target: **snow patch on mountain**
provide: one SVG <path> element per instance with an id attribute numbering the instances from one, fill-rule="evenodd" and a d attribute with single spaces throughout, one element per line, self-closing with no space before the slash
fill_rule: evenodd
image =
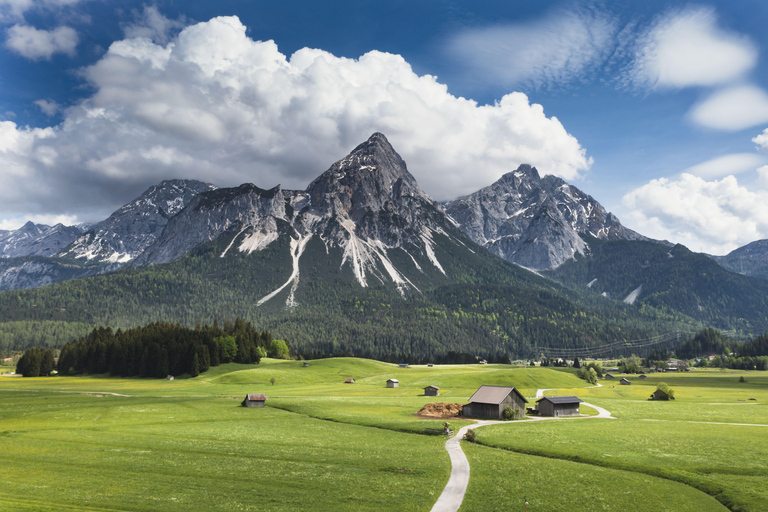
<path id="1" fill-rule="evenodd" d="M 636 301 L 642 291 L 643 287 L 641 284 L 639 287 L 634 290 L 624 298 L 623 302 L 630 305 L 633 305 Z"/>

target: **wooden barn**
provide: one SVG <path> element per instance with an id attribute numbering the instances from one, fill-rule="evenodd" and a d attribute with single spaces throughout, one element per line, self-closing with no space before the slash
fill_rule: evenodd
<path id="1" fill-rule="evenodd" d="M 519 411 L 520 416 L 524 418 L 526 410 L 525 405 L 528 402 L 518 390 L 513 387 L 483 385 L 476 391 L 470 399 L 470 403 L 464 406 L 463 413 L 466 416 L 470 416 L 489 419 L 503 419 L 503 412 L 506 406 Z"/>
<path id="2" fill-rule="evenodd" d="M 405 363 L 401 363 L 397 365 L 399 366 L 397 367 L 402 368 L 409 368 L 409 364 Z"/>
<path id="3" fill-rule="evenodd" d="M 548 416 L 555 417 L 580 415 L 579 406 L 582 400 L 574 396 L 562 396 L 560 397 L 545 397 L 537 401 L 537 411 L 542 416 Z"/>
<path id="4" fill-rule="evenodd" d="M 386 381 L 386 387 L 389 388 L 398 388 L 399 386 L 399 381 L 396 379 L 390 379 Z"/>
<path id="5" fill-rule="evenodd" d="M 242 403 L 243 406 L 248 407 L 264 407 L 267 399 L 267 396 L 264 394 L 247 394 L 245 398 Z"/>
<path id="6" fill-rule="evenodd" d="M 348 384 L 355 383 L 355 379 L 353 378 L 346 378 L 344 382 Z"/>
<path id="7" fill-rule="evenodd" d="M 308 362 L 304 362 L 302 366 L 303 367 L 309 367 L 309 363 Z"/>
<path id="8" fill-rule="evenodd" d="M 656 391 L 649 396 L 653 400 L 674 400 L 675 398 L 668 393 L 661 389 L 657 389 Z"/>
<path id="9" fill-rule="evenodd" d="M 622 378 L 620 382 L 621 385 L 631 385 L 631 383 L 628 379 L 624 378 Z"/>
<path id="10" fill-rule="evenodd" d="M 612 374 L 608 373 L 607 372 L 604 376 L 604 378 L 609 379 L 613 379 L 615 378 Z"/>
<path id="11" fill-rule="evenodd" d="M 639 377 L 639 379 L 644 380 L 648 379 L 646 378 L 648 377 L 644 374 L 641 374 Z"/>
<path id="12" fill-rule="evenodd" d="M 425 396 L 439 396 L 439 387 L 432 385 L 431 385 L 424 388 L 424 392 Z"/>

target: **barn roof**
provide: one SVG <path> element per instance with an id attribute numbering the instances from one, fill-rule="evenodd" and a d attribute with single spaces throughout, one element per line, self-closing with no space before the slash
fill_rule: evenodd
<path id="1" fill-rule="evenodd" d="M 424 388 L 425 389 L 434 389 L 439 390 L 440 388 L 434 385 L 430 385 Z"/>
<path id="2" fill-rule="evenodd" d="M 500 404 L 510 393 L 514 392 L 526 403 L 528 402 L 522 394 L 518 390 L 513 387 L 482 385 L 472 396 L 469 401 L 477 403 Z"/>
<path id="3" fill-rule="evenodd" d="M 561 396 L 559 397 L 545 397 L 537 401 L 537 403 L 546 400 L 553 404 L 563 404 L 582 403 L 583 401 L 577 397 L 573 396 Z"/>
<path id="4" fill-rule="evenodd" d="M 400 382 L 396 379 L 392 378 L 390 380 L 389 378 L 387 382 L 391 382 L 398 383 Z"/>
<path id="5" fill-rule="evenodd" d="M 268 397 L 264 394 L 247 394 L 247 397 L 246 397 L 248 401 L 266 401 Z"/>

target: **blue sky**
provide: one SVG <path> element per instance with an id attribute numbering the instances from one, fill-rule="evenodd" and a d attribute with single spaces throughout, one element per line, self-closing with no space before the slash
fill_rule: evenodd
<path id="1" fill-rule="evenodd" d="M 438 199 L 450 199 L 486 186 L 521 163 L 534 163 L 542 173 L 559 175 L 593 196 L 630 227 L 646 235 L 682 243 L 695 250 L 721 254 L 768 234 L 768 2 L 752 0 L 705 2 L 646 1 L 642 2 L 514 1 L 462 2 L 431 1 L 373 2 L 223 1 L 147 2 L 87 0 L 0 0 L 0 230 L 17 227 L 29 218 L 44 223 L 97 221 L 163 178 L 197 178 L 225 187 L 250 181 L 262 187 L 300 188 L 376 130 L 386 134 L 426 191 Z"/>

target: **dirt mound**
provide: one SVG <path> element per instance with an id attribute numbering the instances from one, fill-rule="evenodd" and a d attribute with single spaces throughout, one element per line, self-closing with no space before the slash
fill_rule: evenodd
<path id="1" fill-rule="evenodd" d="M 417 414 L 421 416 L 426 416 L 439 418 L 443 418 L 461 416 L 463 407 L 463 405 L 455 403 L 431 403 L 424 406 Z"/>

